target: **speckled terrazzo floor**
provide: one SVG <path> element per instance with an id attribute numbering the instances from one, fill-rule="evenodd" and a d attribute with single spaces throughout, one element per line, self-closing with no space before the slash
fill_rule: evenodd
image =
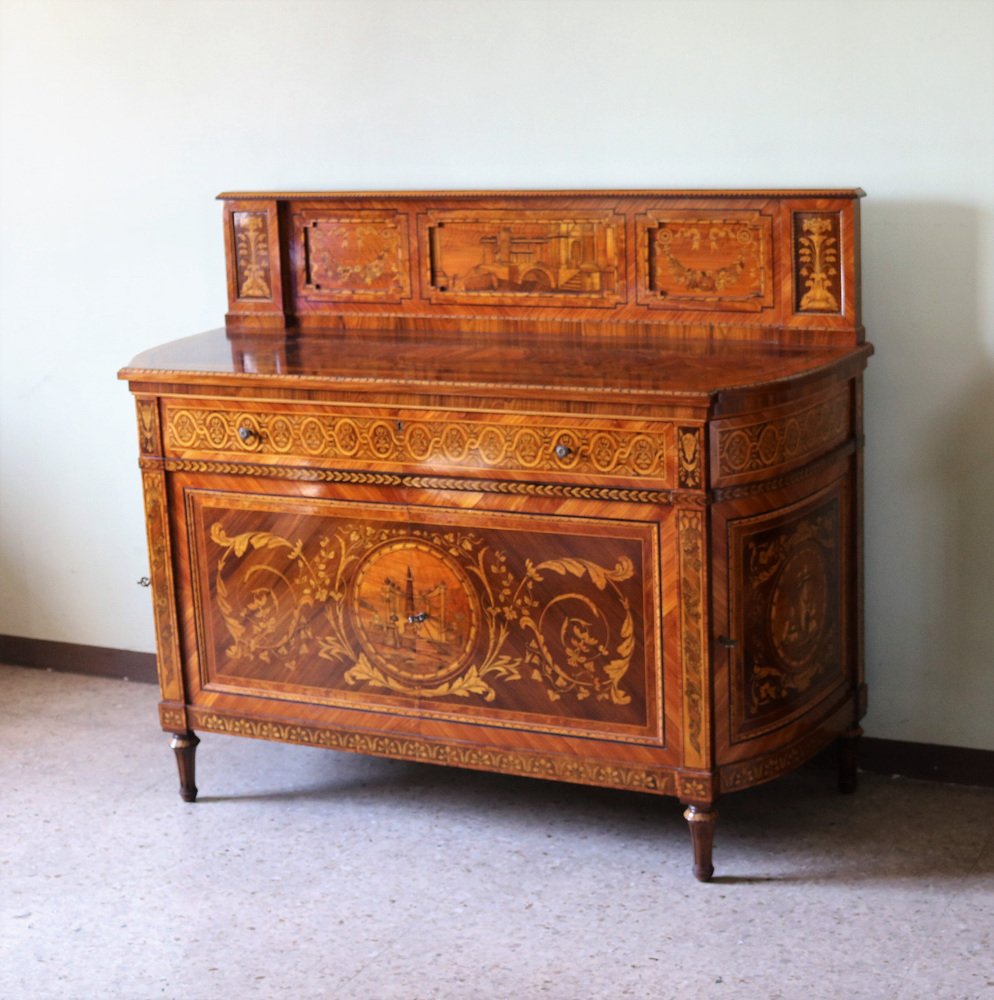
<path id="1" fill-rule="evenodd" d="M 148 685 L 0 666 L 0 996 L 3 1000 L 292 997 L 376 1000 L 665 998 L 994 999 L 994 791 L 864 776 L 857 796 L 837 796 L 830 773 L 811 769 L 723 801 L 716 842 L 717 879 L 707 886 L 692 880 L 688 834 L 676 802 L 209 735 L 198 750 L 199 803 L 180 801 L 168 738 L 157 729 L 156 690 Z"/>

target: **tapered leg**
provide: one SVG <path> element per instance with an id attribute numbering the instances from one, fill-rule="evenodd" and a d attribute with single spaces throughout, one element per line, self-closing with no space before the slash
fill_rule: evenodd
<path id="1" fill-rule="evenodd" d="M 854 725 L 841 736 L 838 742 L 838 787 L 840 792 L 849 794 L 856 791 L 858 784 L 858 741 L 863 732 L 861 727 Z"/>
<path id="2" fill-rule="evenodd" d="M 689 824 L 694 854 L 694 875 L 700 881 L 705 882 L 710 880 L 713 874 L 712 854 L 714 827 L 718 814 L 715 809 L 696 805 L 689 805 L 683 814 Z"/>
<path id="3" fill-rule="evenodd" d="M 184 801 L 193 803 L 196 799 L 198 790 L 195 783 L 195 760 L 196 748 L 200 741 L 198 737 L 191 731 L 174 734 L 170 744 L 175 753 L 179 772 L 180 786 L 180 794 Z"/>

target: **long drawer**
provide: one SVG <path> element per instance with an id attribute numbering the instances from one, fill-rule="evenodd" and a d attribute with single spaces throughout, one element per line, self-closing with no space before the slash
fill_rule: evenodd
<path id="1" fill-rule="evenodd" d="M 167 400 L 164 404 L 164 439 L 167 458 L 263 463 L 477 475 L 540 480 L 653 484 L 653 488 L 667 488 L 677 484 L 677 429 L 667 422 L 564 417 L 538 413 L 489 413 L 294 404 L 278 407 L 241 400 Z"/>

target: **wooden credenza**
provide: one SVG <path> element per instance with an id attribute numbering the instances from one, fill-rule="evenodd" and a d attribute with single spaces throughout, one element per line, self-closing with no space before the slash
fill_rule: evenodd
<path id="1" fill-rule="evenodd" d="M 853 788 L 858 721 L 866 708 L 861 662 L 861 376 L 870 352 L 859 321 L 858 191 L 293 193 L 223 194 L 229 302 L 225 328 L 148 350 L 122 371 L 136 398 L 158 648 L 162 727 L 173 734 L 183 798 L 194 800 L 197 730 L 675 796 L 687 807 L 698 879 L 708 879 L 718 795 L 773 779 L 840 739 L 840 785 Z"/>

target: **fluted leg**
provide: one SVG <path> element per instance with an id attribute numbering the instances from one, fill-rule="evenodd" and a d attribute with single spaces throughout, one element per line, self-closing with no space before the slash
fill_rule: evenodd
<path id="1" fill-rule="evenodd" d="M 858 742 L 863 733 L 862 727 L 853 726 L 842 735 L 838 742 L 838 787 L 840 792 L 849 794 L 856 791 L 858 784 Z"/>
<path id="2" fill-rule="evenodd" d="M 196 800 L 198 790 L 195 781 L 195 762 L 196 748 L 201 740 L 191 731 L 174 734 L 170 744 L 175 753 L 178 767 L 180 783 L 180 795 L 185 802 L 192 802 Z"/>
<path id="3" fill-rule="evenodd" d="M 718 813 L 712 808 L 692 804 L 685 809 L 684 816 L 689 823 L 694 855 L 694 875 L 699 881 L 708 882 L 713 874 L 712 853 L 714 828 Z"/>

